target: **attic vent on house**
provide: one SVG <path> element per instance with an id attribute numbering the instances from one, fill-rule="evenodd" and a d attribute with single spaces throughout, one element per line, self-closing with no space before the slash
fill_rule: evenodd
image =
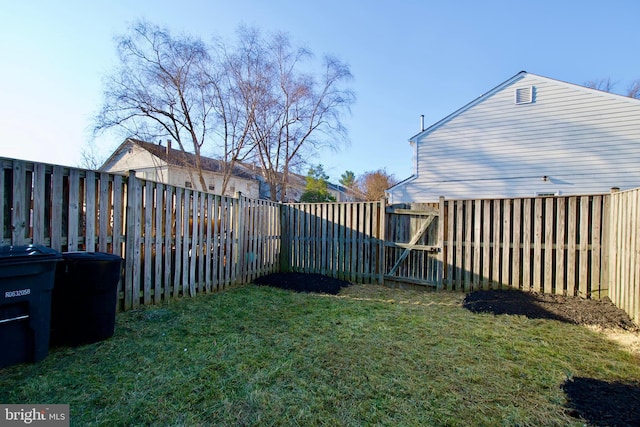
<path id="1" fill-rule="evenodd" d="M 515 105 L 533 103 L 533 99 L 534 89 L 532 85 L 528 87 L 518 88 L 515 89 Z"/>

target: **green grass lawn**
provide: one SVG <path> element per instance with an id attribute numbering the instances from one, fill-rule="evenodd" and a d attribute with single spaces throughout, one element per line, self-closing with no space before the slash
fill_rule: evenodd
<path id="1" fill-rule="evenodd" d="M 611 381 L 640 382 L 640 362 L 634 356 L 587 328 L 556 321 L 472 313 L 462 308 L 463 293 L 406 291 L 369 285 L 348 287 L 338 296 L 296 293 L 273 288 L 245 286 L 210 295 L 118 313 L 115 336 L 99 343 L 73 348 L 54 348 L 43 362 L 0 369 L 0 403 L 69 403 L 73 425 L 133 426 L 138 425 L 270 425 L 511 426 L 580 426 L 585 423 L 568 415 L 562 384 L 568 379 L 579 376 Z"/>

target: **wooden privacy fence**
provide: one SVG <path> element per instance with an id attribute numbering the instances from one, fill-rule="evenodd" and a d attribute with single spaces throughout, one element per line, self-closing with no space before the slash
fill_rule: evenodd
<path id="1" fill-rule="evenodd" d="M 441 200 L 444 224 L 443 229 L 443 251 L 441 259 L 444 264 L 444 277 L 443 288 L 459 290 L 496 289 L 509 287 L 528 291 L 599 298 L 607 294 L 609 219 L 609 195 L 546 197 L 486 200 Z"/>
<path id="2" fill-rule="evenodd" d="M 640 189 L 635 189 L 622 192 L 612 192 L 611 197 L 611 203 L 609 253 L 609 296 L 615 305 L 625 310 L 636 323 L 640 324 L 640 211 L 639 207 L 640 199 Z"/>
<path id="3" fill-rule="evenodd" d="M 138 179 L 133 172 L 128 177 L 80 169 L 0 158 L 0 224 L 2 228 L 1 245 L 42 244 L 62 252 L 78 250 L 108 252 L 125 258 L 124 278 L 119 285 L 119 309 L 126 309 L 171 298 L 218 290 L 237 283 L 247 283 L 260 275 L 275 271 L 279 268 L 280 236 L 279 205 L 271 202 L 218 196 Z"/>
<path id="4" fill-rule="evenodd" d="M 134 173 L 129 173 L 127 189 L 127 214 L 125 224 L 125 244 L 126 250 L 124 308 L 135 307 L 140 304 L 156 303 L 172 296 L 194 296 L 199 293 L 216 291 L 234 284 L 249 283 L 257 277 L 278 270 L 280 233 L 278 204 L 262 200 L 254 200 L 243 197 L 230 198 L 138 179 Z"/>
<path id="5" fill-rule="evenodd" d="M 323 274 L 342 279 L 360 283 L 383 283 L 382 268 L 384 257 L 384 201 L 374 202 L 344 203 L 303 203 L 282 205 L 282 240 L 281 271 L 289 271 Z"/>
<path id="6" fill-rule="evenodd" d="M 248 283 L 258 276 L 278 271 L 318 273 L 360 283 L 408 283 L 461 291 L 504 288 L 598 298 L 608 296 L 636 321 L 640 322 L 640 189 L 601 195 L 478 200 L 441 200 L 437 203 L 388 206 L 383 202 L 292 204 L 285 205 L 242 197 L 224 197 L 125 176 L 87 170 L 0 158 L 0 245 L 44 244 L 62 252 L 81 250 L 113 253 L 125 259 L 124 277 L 120 284 L 118 309 L 127 309 L 172 298 L 219 290 L 233 284 Z"/>

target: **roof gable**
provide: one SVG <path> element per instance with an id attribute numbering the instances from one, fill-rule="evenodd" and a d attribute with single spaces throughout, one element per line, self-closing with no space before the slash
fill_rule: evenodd
<path id="1" fill-rule="evenodd" d="M 440 196 L 459 198 L 532 196 L 536 194 L 593 194 L 607 192 L 611 187 L 634 188 L 640 184 L 640 100 L 593 89 L 528 73 L 521 72 L 410 139 L 414 152 L 414 176 L 387 191 L 394 200 L 436 200 Z M 517 102 L 516 92 L 526 90 L 524 102 Z"/>
<path id="2" fill-rule="evenodd" d="M 475 106 L 483 102 L 498 93 L 510 87 L 529 76 L 548 83 L 580 91 L 586 94 L 601 97 L 607 97 L 618 102 L 640 106 L 640 100 L 621 95 L 595 89 L 534 74 L 522 71 L 515 75 L 447 116 L 438 121 L 409 139 L 410 143 L 421 139 Z"/>
<path id="3" fill-rule="evenodd" d="M 126 150 L 132 145 L 139 147 L 145 150 L 165 164 L 185 168 L 196 168 L 196 156 L 192 153 L 187 152 L 167 146 L 152 143 L 128 137 L 104 164 L 103 168 L 112 163 Z M 222 174 L 224 173 L 222 161 L 214 159 L 204 156 L 200 156 L 201 164 L 203 171 Z M 232 176 L 248 179 L 255 179 L 255 176 L 245 169 L 234 165 Z"/>

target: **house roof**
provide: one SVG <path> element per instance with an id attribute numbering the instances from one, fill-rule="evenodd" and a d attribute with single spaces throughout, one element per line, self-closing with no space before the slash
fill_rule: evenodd
<path id="1" fill-rule="evenodd" d="M 182 167 L 195 167 L 195 155 L 176 148 L 144 141 L 134 138 L 127 138 L 102 165 L 101 169 L 105 168 L 117 158 L 120 153 L 132 144 L 133 144 L 143 149 L 167 164 Z M 238 177 L 255 180 L 261 177 L 267 177 L 262 168 L 256 165 L 242 162 L 236 162 L 233 169 L 232 175 Z M 201 164 L 204 171 L 223 174 L 222 168 L 223 162 L 219 160 L 200 155 Z M 288 173 L 288 186 L 302 188 L 306 187 L 306 177 L 292 172 Z M 341 192 L 346 192 L 345 188 L 335 184 L 328 183 L 329 188 Z M 282 172 L 277 172 L 279 179 L 282 179 Z"/>
<path id="2" fill-rule="evenodd" d="M 306 178 L 303 176 L 289 171 L 288 176 L 288 181 L 290 186 L 306 186 Z M 239 167 L 241 167 L 256 174 L 262 177 L 266 177 L 266 173 L 264 172 L 263 168 L 254 164 L 250 164 L 242 162 L 238 162 Z M 276 172 L 277 178 L 281 181 L 283 177 L 283 172 Z"/>
<path id="3" fill-rule="evenodd" d="M 181 167 L 195 167 L 196 163 L 196 157 L 193 153 L 185 152 L 181 150 L 132 138 L 127 138 L 124 142 L 105 163 L 105 165 L 109 163 L 112 157 L 126 146 L 128 143 L 137 145 L 168 164 Z M 224 173 L 223 168 L 223 162 L 219 160 L 214 159 L 201 155 L 200 158 L 203 171 L 218 173 Z M 234 166 L 232 175 L 247 179 L 255 179 L 255 175 L 252 174 L 247 170 L 238 166 Z"/>

